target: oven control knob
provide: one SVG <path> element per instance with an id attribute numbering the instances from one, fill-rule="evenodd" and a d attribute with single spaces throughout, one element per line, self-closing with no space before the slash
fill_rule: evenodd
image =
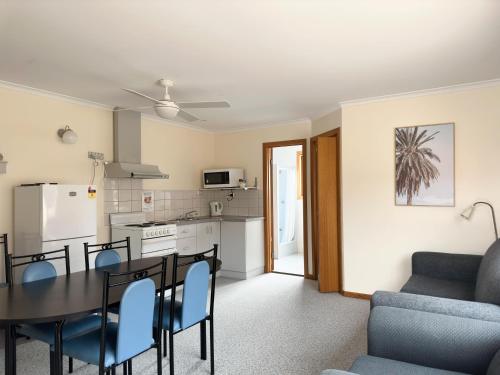
<path id="1" fill-rule="evenodd" d="M 144 233 L 145 237 L 149 237 L 150 233 L 149 235 L 149 232 L 146 232 Z"/>
<path id="2" fill-rule="evenodd" d="M 159 232 L 157 231 L 155 231 L 155 235 L 159 235 Z"/>
<path id="3" fill-rule="evenodd" d="M 163 229 L 162 233 L 165 235 L 169 232 L 165 229 Z"/>

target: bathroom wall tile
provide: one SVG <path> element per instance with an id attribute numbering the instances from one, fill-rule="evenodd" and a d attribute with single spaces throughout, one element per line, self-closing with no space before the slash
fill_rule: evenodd
<path id="1" fill-rule="evenodd" d="M 194 196 L 193 191 L 189 190 L 185 190 L 184 192 L 183 190 L 183 199 L 192 199 Z"/>
<path id="2" fill-rule="evenodd" d="M 180 200 L 178 199 L 183 199 L 183 192 L 181 191 L 171 191 L 171 199 Z"/>
<path id="3" fill-rule="evenodd" d="M 132 187 L 131 179 L 129 178 L 119 178 L 118 181 L 118 188 L 121 189 L 131 189 Z"/>
<path id="4" fill-rule="evenodd" d="M 133 213 L 134 212 L 141 212 L 142 210 L 142 202 L 140 201 L 132 201 L 131 208 Z"/>
<path id="5" fill-rule="evenodd" d="M 104 189 L 118 189 L 119 185 L 118 183 L 118 179 L 110 178 L 105 178 L 104 181 Z"/>
<path id="6" fill-rule="evenodd" d="M 195 198 L 192 200 L 192 204 L 193 208 L 199 208 L 201 204 L 201 202 L 200 198 Z"/>
<path id="7" fill-rule="evenodd" d="M 155 198 L 154 206 L 154 210 L 157 211 L 163 211 L 165 209 L 164 204 L 164 200 L 156 200 Z"/>
<path id="8" fill-rule="evenodd" d="M 256 190 L 247 190 L 246 192 L 245 190 L 245 195 L 247 199 L 256 198 L 258 198 L 258 191 Z"/>
<path id="9" fill-rule="evenodd" d="M 164 191 L 164 198 L 165 200 L 170 199 L 172 199 L 172 195 L 170 191 Z"/>
<path id="10" fill-rule="evenodd" d="M 153 221 L 154 219 L 154 212 L 147 212 L 146 215 L 146 220 L 149 221 Z"/>
<path id="11" fill-rule="evenodd" d="M 209 213 L 209 208 L 208 206 L 204 206 L 200 208 L 200 216 L 208 216 L 210 212 Z"/>
<path id="12" fill-rule="evenodd" d="M 172 200 L 171 203 L 173 209 L 182 209 L 183 207 L 183 200 Z"/>
<path id="13" fill-rule="evenodd" d="M 258 199 L 256 196 L 255 198 L 249 199 L 247 201 L 247 206 L 250 208 L 258 208 L 258 203 L 259 205 Z"/>
<path id="14" fill-rule="evenodd" d="M 167 211 L 167 209 L 172 209 L 173 207 L 172 201 L 173 203 L 173 201 L 169 199 L 165 199 L 164 202 L 164 207 Z"/>
<path id="15" fill-rule="evenodd" d="M 132 191 L 128 189 L 120 189 L 119 192 L 119 200 L 120 202 L 125 201 L 131 201 L 131 193 Z"/>
<path id="16" fill-rule="evenodd" d="M 154 194 L 154 199 L 157 200 L 163 200 L 164 198 L 164 191 L 155 191 Z"/>
<path id="17" fill-rule="evenodd" d="M 264 216 L 264 211 L 263 206 L 262 206 L 258 208 L 258 216 Z"/>
<path id="18" fill-rule="evenodd" d="M 111 202 L 118 201 L 119 199 L 119 190 L 115 189 L 111 189 L 113 190 L 104 190 L 104 201 L 107 202 Z"/>
<path id="19" fill-rule="evenodd" d="M 118 212 L 118 202 L 104 202 L 104 212 L 107 213 L 114 213 Z"/>
<path id="20" fill-rule="evenodd" d="M 131 212 L 132 208 L 131 205 L 131 201 L 120 201 L 118 204 L 118 211 L 121 212 Z"/>
<path id="21" fill-rule="evenodd" d="M 131 200 L 134 201 L 141 201 L 142 199 L 142 190 L 132 190 L 132 195 Z"/>
<path id="22" fill-rule="evenodd" d="M 164 209 L 164 214 L 165 220 L 171 220 L 171 210 L 166 209 L 165 211 Z"/>

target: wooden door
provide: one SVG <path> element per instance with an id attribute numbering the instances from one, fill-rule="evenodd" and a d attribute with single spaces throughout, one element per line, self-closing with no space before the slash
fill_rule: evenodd
<path id="1" fill-rule="evenodd" d="M 340 276 L 339 229 L 338 172 L 337 154 L 338 142 L 337 136 L 331 137 L 318 137 L 317 142 L 317 202 L 322 202 L 317 205 L 318 261 L 318 280 L 320 292 L 339 292 L 341 287 Z"/>

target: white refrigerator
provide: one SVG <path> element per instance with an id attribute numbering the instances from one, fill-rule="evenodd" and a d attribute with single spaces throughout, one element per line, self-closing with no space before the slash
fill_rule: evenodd
<path id="1" fill-rule="evenodd" d="M 19 186 L 15 188 L 14 217 L 14 255 L 22 255 L 62 249 L 65 245 L 69 245 L 70 263 L 71 272 L 77 272 L 85 269 L 83 242 L 88 242 L 92 244 L 96 243 L 97 221 L 96 200 L 95 187 L 86 185 L 39 184 L 31 186 Z M 65 274 L 64 260 L 58 260 L 53 262 L 59 274 Z M 19 281 L 20 272 L 15 272 L 14 280 Z"/>

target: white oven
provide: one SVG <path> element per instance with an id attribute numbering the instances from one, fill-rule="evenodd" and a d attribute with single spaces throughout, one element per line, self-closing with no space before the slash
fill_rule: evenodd
<path id="1" fill-rule="evenodd" d="M 154 257 L 168 255 L 174 253 L 176 250 L 176 236 L 163 236 L 161 237 L 142 239 L 142 258 L 150 257 Z"/>
<path id="2" fill-rule="evenodd" d="M 223 169 L 219 169 L 203 170 L 203 184 L 204 188 L 230 188 L 239 186 L 239 180 L 244 178 L 244 170 L 239 168 L 227 168 Z"/>

